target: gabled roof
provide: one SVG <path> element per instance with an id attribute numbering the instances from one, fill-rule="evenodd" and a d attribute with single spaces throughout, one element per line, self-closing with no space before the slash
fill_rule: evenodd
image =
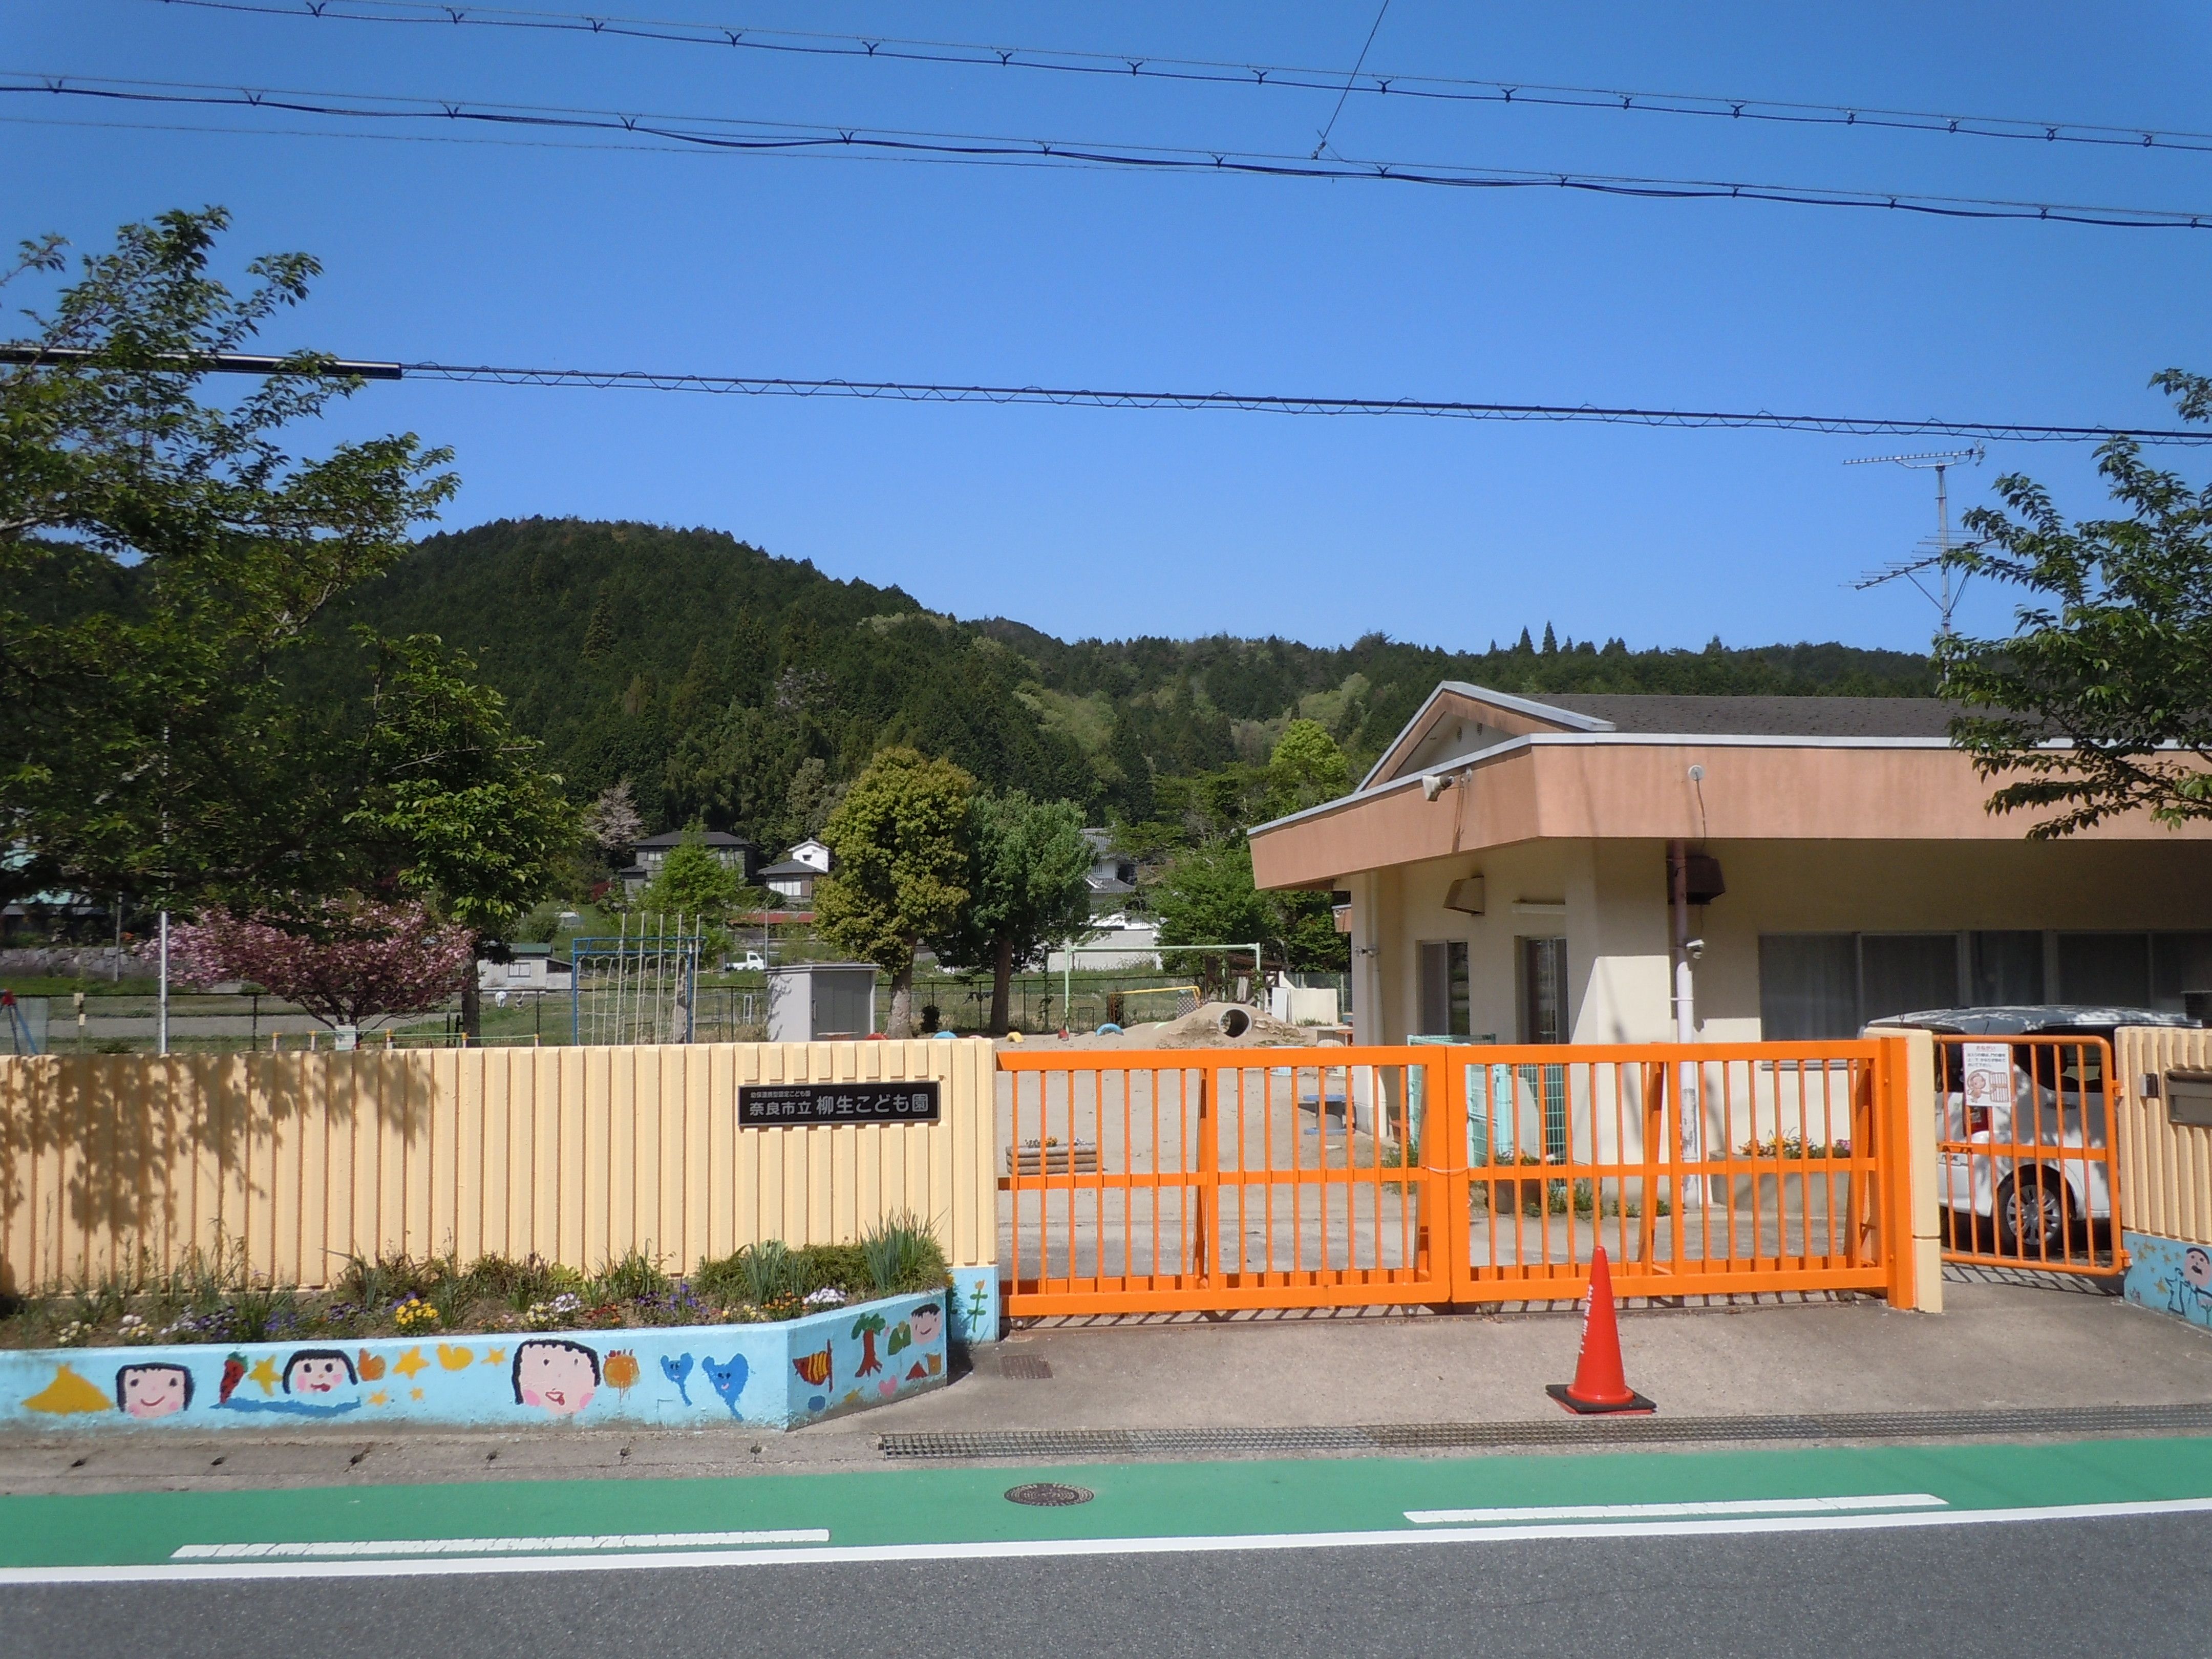
<path id="1" fill-rule="evenodd" d="M 1545 734 L 1611 733 L 1694 737 L 1943 739 L 1958 708 L 1942 699 L 1918 698 L 1559 693 L 1535 699 L 1449 680 L 1437 685 L 1354 791 L 1358 794 L 1415 771 L 1431 770 L 1517 738 Z"/>
<path id="2" fill-rule="evenodd" d="M 691 832 L 674 830 L 633 842 L 634 850 L 672 848 L 683 843 Z M 756 844 L 745 838 L 719 831 L 705 831 L 700 839 L 708 848 L 750 848 Z"/>
<path id="3" fill-rule="evenodd" d="M 797 860 L 788 860 L 763 868 L 757 873 L 763 878 L 787 876 L 819 877 L 824 873 L 816 866 Z"/>

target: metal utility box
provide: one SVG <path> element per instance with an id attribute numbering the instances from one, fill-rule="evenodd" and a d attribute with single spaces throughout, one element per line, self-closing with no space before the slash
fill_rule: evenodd
<path id="1" fill-rule="evenodd" d="M 876 966 L 865 963 L 799 963 L 768 969 L 768 1038 L 770 1042 L 801 1042 L 835 1038 L 864 1037 L 874 1035 Z"/>

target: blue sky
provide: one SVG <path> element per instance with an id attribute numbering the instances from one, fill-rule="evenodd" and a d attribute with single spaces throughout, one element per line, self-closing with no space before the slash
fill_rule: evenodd
<path id="1" fill-rule="evenodd" d="M 2169 364 L 2212 370 L 2211 233 L 1948 222 L 1832 209 L 1284 181 L 33 124 L 24 118 L 304 131 L 315 122 L 13 98 L 0 103 L 0 229 L 99 246 L 120 221 L 211 201 L 235 213 L 232 255 L 300 247 L 327 267 L 313 301 L 270 337 L 366 357 L 827 377 L 994 381 L 2164 423 L 2148 376 Z M 1329 644 L 1370 631 L 1460 649 L 1531 626 L 1650 646 L 1830 638 L 1917 649 L 1933 611 L 1907 588 L 1856 594 L 1843 585 L 1933 529 L 1927 475 L 1843 461 L 1931 443 L 1793 434 L 871 404 L 404 384 L 364 390 L 329 435 L 408 428 L 455 447 L 465 486 L 446 523 L 542 513 L 709 526 L 964 617 L 1005 613 L 1065 636 L 1268 632 Z M 244 15 L 142 0 L 15 0 L 0 15 L 0 69 L 1144 143 L 1310 151 L 1331 96 L 721 52 L 602 38 Z M 2195 4 L 1461 5 L 1393 0 L 1367 58 L 1370 70 L 2200 129 L 2212 18 Z M 1344 155 L 2212 210 L 2212 155 L 1352 97 L 1332 137 Z M 1079 7 L 609 0 L 629 15 L 1255 63 L 1349 66 L 1376 17 L 1372 3 Z M 2086 450 L 2006 445 L 1956 481 L 1963 506 L 2008 469 L 2032 471 L 2082 514 L 2103 503 Z M 1983 592 L 1961 610 L 1967 627 L 2003 628 L 2010 601 Z"/>

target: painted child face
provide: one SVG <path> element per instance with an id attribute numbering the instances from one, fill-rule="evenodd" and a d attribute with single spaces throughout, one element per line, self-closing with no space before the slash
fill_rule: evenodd
<path id="1" fill-rule="evenodd" d="M 2182 1275 L 2188 1282 L 2200 1290 L 2212 1290 L 2212 1255 L 2203 1249 L 2192 1248 L 2185 1252 Z"/>
<path id="2" fill-rule="evenodd" d="M 919 1344 L 926 1346 L 935 1340 L 942 1326 L 942 1313 L 939 1304 L 930 1304 L 915 1309 L 908 1317 L 914 1340 Z"/>
<path id="3" fill-rule="evenodd" d="M 310 1356 L 296 1359 L 289 1370 L 287 1379 L 289 1392 L 312 1399 L 329 1395 L 349 1385 L 351 1381 L 347 1374 L 343 1361 L 336 1358 Z"/>
<path id="4" fill-rule="evenodd" d="M 582 1411 L 592 1397 L 596 1389 L 590 1357 L 568 1346 L 531 1343 L 520 1352 L 517 1379 L 524 1404 L 544 1408 L 554 1415 L 571 1415 Z"/>
<path id="5" fill-rule="evenodd" d="M 125 1412 L 133 1419 L 154 1419 L 172 1414 L 184 1408 L 188 1390 L 188 1375 L 181 1366 L 159 1364 L 123 1368 L 118 1376 L 118 1389 Z"/>

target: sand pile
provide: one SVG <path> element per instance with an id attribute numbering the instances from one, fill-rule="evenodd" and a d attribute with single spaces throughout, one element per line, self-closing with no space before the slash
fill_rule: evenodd
<path id="1" fill-rule="evenodd" d="M 1171 1049 L 1223 1047 L 1309 1046 L 1315 1041 L 1312 1032 L 1276 1019 L 1257 1008 L 1218 1002 L 1206 1004 L 1175 1020 L 1132 1028 L 1126 1035 L 1129 1046 Z M 1243 1028 L 1232 1036 L 1229 1031 L 1241 1024 Z"/>

